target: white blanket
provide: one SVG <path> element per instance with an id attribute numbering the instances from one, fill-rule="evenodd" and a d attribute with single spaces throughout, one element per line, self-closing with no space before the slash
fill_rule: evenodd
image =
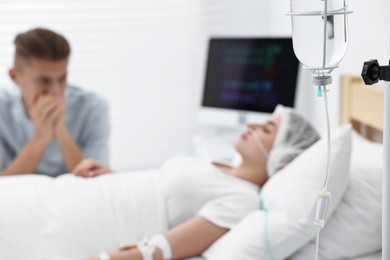
<path id="1" fill-rule="evenodd" d="M 110 250 L 122 245 L 135 242 L 146 236 L 161 232 L 166 230 L 166 220 L 164 207 L 158 184 L 159 179 L 157 170 L 146 171 L 126 174 L 110 174 L 91 179 L 86 179 L 69 174 L 56 178 L 34 175 L 0 178 L 0 259 L 50 259 L 84 259 L 95 255 L 102 250 Z"/>

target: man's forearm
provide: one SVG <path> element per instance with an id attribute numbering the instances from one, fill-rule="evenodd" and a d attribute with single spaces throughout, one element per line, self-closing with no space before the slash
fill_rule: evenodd
<path id="1" fill-rule="evenodd" d="M 7 176 L 25 174 L 34 173 L 39 164 L 48 144 L 45 143 L 35 136 L 26 144 L 26 145 L 23 149 L 13 161 L 10 165 L 5 168 L 1 173 L 1 176 Z"/>
<path id="2" fill-rule="evenodd" d="M 67 168 L 68 172 L 70 172 L 75 168 L 77 164 L 81 162 L 84 157 L 81 151 L 78 146 L 74 141 L 67 130 L 63 129 L 58 132 L 58 134 L 57 139 L 62 153 L 66 168 Z"/>

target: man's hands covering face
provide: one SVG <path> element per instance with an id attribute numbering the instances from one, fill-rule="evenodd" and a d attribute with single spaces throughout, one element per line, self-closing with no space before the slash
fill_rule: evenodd
<path id="1" fill-rule="evenodd" d="M 57 137 L 59 132 L 64 129 L 65 109 L 66 109 L 65 102 L 62 98 L 55 97 L 46 95 L 39 95 L 34 98 L 31 102 L 28 107 L 28 111 L 31 118 L 34 124 L 36 132 L 35 133 L 37 137 L 46 143 L 50 143 L 53 139 Z"/>

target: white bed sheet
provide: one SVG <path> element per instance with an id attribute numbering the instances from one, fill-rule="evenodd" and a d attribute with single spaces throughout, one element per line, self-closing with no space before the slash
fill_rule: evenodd
<path id="1" fill-rule="evenodd" d="M 165 209 L 159 191 L 159 179 L 157 170 L 151 170 L 127 174 L 119 174 L 105 175 L 92 179 L 86 179 L 72 175 L 66 175 L 56 178 L 35 175 L 12 177 L 5 177 L 0 179 L 0 259 L 84 259 L 95 255 L 103 250 L 110 250 L 122 245 L 138 241 L 144 237 L 166 230 L 166 222 Z"/>
<path id="2" fill-rule="evenodd" d="M 349 260 L 382 260 L 382 255 L 381 251 L 377 251 L 379 252 L 374 252 L 370 254 L 366 254 L 366 255 L 354 258 L 348 258 L 348 259 Z M 307 255 L 303 256 L 299 259 L 296 260 L 308 260 L 313 259 L 313 254 L 309 254 L 311 255 Z M 206 258 L 200 257 L 192 257 L 185 260 L 207 260 Z M 244 259 L 236 259 L 239 260 L 246 260 Z M 347 259 L 339 259 L 340 260 L 347 260 Z"/>
<path id="3" fill-rule="evenodd" d="M 374 252 L 367 254 L 366 254 L 356 257 L 351 258 L 333 259 L 334 260 L 381 260 L 382 258 L 382 252 L 380 251 L 376 251 L 378 252 Z M 304 254 L 300 254 L 299 257 L 292 258 L 295 260 L 304 260 L 313 259 L 314 257 L 313 252 L 315 251 L 308 251 Z"/>

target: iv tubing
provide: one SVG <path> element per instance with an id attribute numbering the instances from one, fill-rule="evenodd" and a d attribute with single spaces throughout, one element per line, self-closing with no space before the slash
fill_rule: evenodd
<path id="1" fill-rule="evenodd" d="M 323 92 L 325 108 L 326 113 L 327 131 L 327 158 L 326 175 L 323 188 L 320 193 L 319 198 L 317 202 L 316 215 L 314 223 L 317 230 L 316 241 L 315 256 L 314 260 L 318 260 L 319 254 L 319 248 L 320 232 L 324 225 L 326 217 L 328 204 L 331 197 L 331 193 L 327 191 L 327 188 L 329 180 L 329 175 L 330 155 L 331 151 L 330 134 L 330 127 L 329 114 L 328 109 L 327 90 L 326 86 L 323 86 Z"/>
<path id="2" fill-rule="evenodd" d="M 273 253 L 270 243 L 269 238 L 268 225 L 269 211 L 267 207 L 266 207 L 264 203 L 262 203 L 263 205 L 263 210 L 265 215 L 264 226 L 264 241 L 265 245 L 268 255 L 271 260 L 276 260 L 276 259 Z"/>
<path id="3" fill-rule="evenodd" d="M 324 86 L 323 93 L 324 98 L 326 115 L 327 129 L 327 163 L 326 172 L 326 176 L 324 184 L 324 188 L 328 189 L 327 188 L 329 180 L 329 167 L 330 163 L 329 161 L 331 152 L 331 148 L 330 139 L 331 138 L 330 131 L 329 113 L 328 109 L 327 90 L 326 86 Z"/>
<path id="4" fill-rule="evenodd" d="M 318 227 L 316 237 L 316 242 L 315 253 L 316 251 L 315 256 L 315 260 L 318 260 L 319 254 L 319 244 L 320 234 L 320 230 Z"/>

